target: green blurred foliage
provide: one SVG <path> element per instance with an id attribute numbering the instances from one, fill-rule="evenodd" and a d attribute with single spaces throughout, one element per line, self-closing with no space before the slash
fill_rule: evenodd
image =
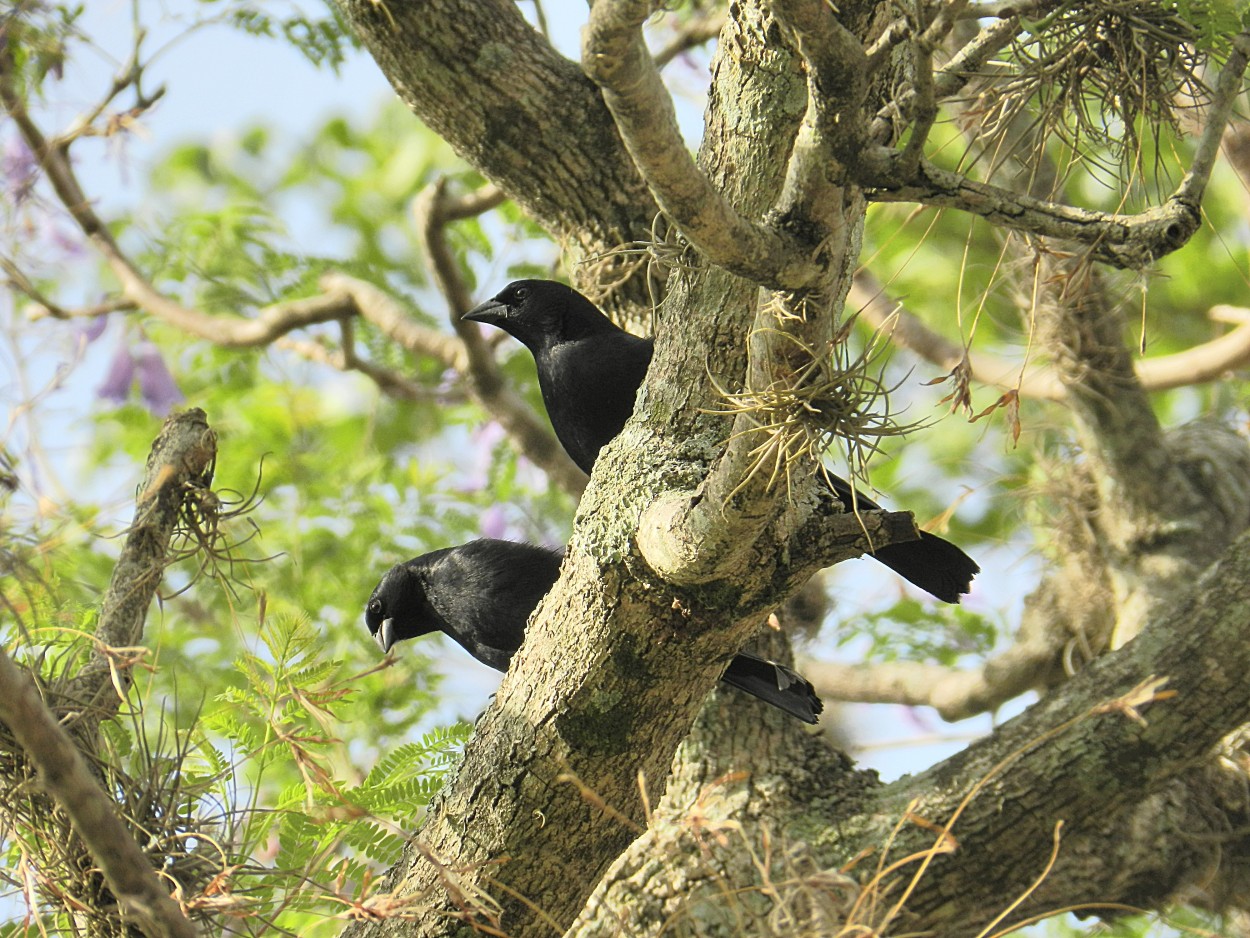
<path id="1" fill-rule="evenodd" d="M 1235 933 L 1236 925 L 1229 933 L 1221 916 L 1181 906 L 1169 911 L 1167 915 L 1133 914 L 1125 910 L 1118 910 L 1120 917 L 1102 921 L 1078 920 L 1074 915 L 1056 916 L 1034 931 L 1049 938 L 1145 938 L 1213 938 L 1220 935 Z"/>
<path id="2" fill-rule="evenodd" d="M 849 623 L 853 627 L 839 633 L 838 644 L 859 643 L 867 636 L 870 644 L 865 655 L 875 661 L 889 662 L 905 660 L 933 663 L 948 666 L 965 666 L 988 655 L 1000 635 L 1000 626 L 986 616 L 962 607 L 956 607 L 940 618 L 935 617 L 927 604 L 911 598 L 903 598 L 886 610 L 870 613 Z"/>
<path id="3" fill-rule="evenodd" d="M 438 364 L 411 356 L 360 321 L 354 331 L 359 353 L 427 389 L 418 403 L 383 397 L 367 379 L 312 363 L 282 349 L 224 350 L 139 313 L 128 318 L 126 337 L 154 340 L 191 406 L 204 408 L 220 440 L 214 487 L 228 514 L 221 525 L 233 547 L 212 565 L 195 556 L 170 567 L 144 637 L 153 650 L 126 702 L 132 718 L 109 728 L 110 753 L 140 780 L 153 764 L 179 765 L 183 784 L 179 811 L 190 812 L 215 881 L 198 878 L 188 891 L 211 890 L 201 911 L 211 932 L 336 934 L 348 903 L 368 898 L 372 879 L 392 863 L 453 761 L 468 729 L 441 700 L 433 657 L 446 647 L 434 639 L 406 644 L 393 665 L 380 669 L 377 650 L 362 623 L 363 606 L 374 583 L 396 561 L 477 536 L 491 511 L 507 536 L 558 543 L 566 535 L 573 503 L 518 457 Z M 330 117 L 304 140 L 282 141 L 260 126 L 217 141 L 176 145 L 147 177 L 144 205 L 113 224 L 118 237 L 163 292 L 222 317 L 250 316 L 266 304 L 313 294 L 324 270 L 344 271 L 385 286 L 426 326 L 445 328 L 446 310 L 428 285 L 409 205 L 414 194 L 440 176 L 466 188 L 482 182 L 395 103 L 360 118 Z M 8 531 L 0 576 L 0 642 L 48 679 L 75 670 L 86 657 L 99 598 L 107 588 L 127 507 L 94 504 L 96 466 L 137 482 L 160 421 L 138 404 L 96 408 L 75 486 L 82 496 L 46 520 L 26 513 L 24 531 Z M 453 251 L 466 270 L 509 276 L 494 257 L 503 231 L 519 240 L 535 231 L 512 206 L 488 220 L 460 222 L 451 233 Z M 513 353 L 504 368 L 538 405 L 531 362 Z M 2 867 L 18 870 L 25 843 L 17 833 L 3 843 Z M 301 337 L 332 346 L 342 339 L 336 326 L 309 328 Z M 515 250 L 517 265 L 533 265 L 535 255 Z M 39 282 L 55 294 L 55 270 Z"/>

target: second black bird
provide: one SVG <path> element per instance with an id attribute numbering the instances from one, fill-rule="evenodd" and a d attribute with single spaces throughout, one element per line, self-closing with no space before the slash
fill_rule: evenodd
<path id="1" fill-rule="evenodd" d="M 653 353 L 653 341 L 631 335 L 614 324 L 588 299 L 563 283 L 541 280 L 520 280 L 507 285 L 499 294 L 468 312 L 463 319 L 496 325 L 524 344 L 534 356 L 542 397 L 558 440 L 578 466 L 589 475 L 601 448 L 617 436 L 630 416 Z M 958 603 L 980 567 L 953 543 L 923 531 L 919 540 L 888 545 L 869 555 L 943 602 Z M 881 507 L 840 478 L 827 472 L 822 474 L 844 505 L 872 511 Z"/>
<path id="2" fill-rule="evenodd" d="M 527 619 L 558 578 L 563 553 L 527 544 L 481 538 L 457 547 L 436 550 L 393 567 L 375 587 L 364 612 L 368 629 L 385 653 L 397 642 L 438 631 L 451 637 L 482 663 L 504 672 L 523 639 Z M 788 667 L 741 653 L 730 660 L 721 680 L 809 723 L 815 723 L 824 705 L 809 682 Z"/>

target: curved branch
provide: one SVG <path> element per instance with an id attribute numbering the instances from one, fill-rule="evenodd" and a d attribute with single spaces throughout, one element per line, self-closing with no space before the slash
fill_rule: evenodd
<path id="1" fill-rule="evenodd" d="M 1019 22 L 1014 17 L 987 25 L 943 67 L 933 75 L 933 94 L 938 99 L 948 98 L 960 91 L 976 76 L 982 73 L 994 55 L 1010 44 L 1019 32 Z M 885 143 L 895 135 L 896 122 L 911 122 L 917 99 L 917 89 L 909 88 L 886 105 L 879 111 L 869 128 L 869 138 L 879 144 Z M 869 65 L 877 66 L 885 54 L 875 50 Z M 887 34 L 883 39 L 901 41 L 902 35 Z"/>
<path id="2" fill-rule="evenodd" d="M 1208 317 L 1213 321 L 1239 323 L 1231 332 L 1210 341 L 1178 353 L 1139 361 L 1136 370 L 1140 381 L 1147 390 L 1164 390 L 1225 379 L 1231 371 L 1250 365 L 1250 309 L 1220 304 L 1208 310 Z"/>
<path id="3" fill-rule="evenodd" d="M 1087 245 L 1092 258 L 1117 267 L 1138 269 L 1186 244 L 1200 224 L 1200 204 L 1250 56 L 1250 33 L 1241 33 L 1233 39 L 1233 49 L 1218 76 L 1207 120 L 1190 168 L 1170 198 L 1160 205 L 1134 215 L 1093 211 L 1032 197 L 989 184 L 977 182 L 924 161 L 913 176 L 907 176 L 899 153 L 889 155 L 894 167 L 878 167 L 879 178 L 869 198 L 885 202 L 914 202 L 956 209 L 980 216 L 998 226 Z"/>
<path id="4" fill-rule="evenodd" d="M 855 161 L 864 148 L 866 133 L 861 106 L 867 91 L 868 67 L 865 49 L 831 12 L 824 0 L 781 0 L 773 5 L 774 15 L 793 32 L 795 45 L 807 68 L 807 101 L 805 114 L 792 145 L 777 213 L 786 223 L 821 232 L 834 227 L 845 195 L 838 189 L 846 174 L 846 167 Z"/>
<path id="5" fill-rule="evenodd" d="M 274 347 L 284 349 L 315 363 L 328 366 L 340 371 L 358 371 L 374 382 L 382 392 L 396 399 L 410 401 L 428 401 L 437 395 L 440 401 L 447 396 L 427 386 L 411 381 L 386 368 L 382 368 L 356 356 L 352 346 L 350 320 L 340 320 L 343 336 L 339 348 L 333 348 L 327 343 L 311 340 L 299 339 L 287 336 L 275 340 Z"/>
<path id="6" fill-rule="evenodd" d="M 696 15 L 688 22 L 682 25 L 664 45 L 651 54 L 657 68 L 662 69 L 680 54 L 718 37 L 726 21 L 724 10 L 712 9 Z"/>
<path id="7" fill-rule="evenodd" d="M 446 241 L 446 226 L 453 220 L 472 216 L 474 207 L 488 207 L 503 200 L 502 192 L 469 199 L 454 199 L 446 192 L 446 179 L 441 179 L 422 191 L 414 201 L 413 210 L 436 282 L 447 301 L 450 322 L 460 342 L 463 362 L 457 369 L 466 379 L 475 398 L 496 417 L 524 454 L 547 472 L 563 489 L 578 497 L 584 489 L 588 479 L 558 443 L 552 431 L 508 386 L 477 324 L 465 321 L 461 316 L 473 306 L 467 287 Z"/>
<path id="8" fill-rule="evenodd" d="M 888 300 L 880 283 L 871 275 L 861 271 L 857 275 L 848 301 L 873 328 L 884 330 L 893 342 L 948 372 L 966 363 L 972 377 L 982 384 L 1004 390 L 1015 390 L 1022 398 L 1063 402 L 1069 393 L 1053 369 L 1026 365 L 992 354 L 978 352 L 950 340 L 932 329 L 900 303 Z M 1230 372 L 1250 365 L 1250 309 L 1219 304 L 1209 310 L 1208 315 L 1213 321 L 1238 323 L 1237 327 L 1223 336 L 1178 353 L 1139 360 L 1135 364 L 1135 374 L 1146 391 L 1168 390 L 1225 379 Z"/>
<path id="9" fill-rule="evenodd" d="M 641 26 L 652 10 L 650 0 L 601 0 L 593 5 L 583 41 L 583 66 L 588 76 L 598 84 L 632 160 L 642 174 L 662 211 L 679 227 L 685 237 L 713 263 L 756 283 L 798 289 L 818 279 L 822 269 L 810 259 L 810 249 L 770 228 L 743 218 L 700 170 L 687 150 L 678 128 L 672 102 L 641 36 Z"/>
<path id="10" fill-rule="evenodd" d="M 461 370 L 473 388 L 475 395 L 485 398 L 497 394 L 504 385 L 502 376 L 477 324 L 464 321 L 461 317 L 473 304 L 466 285 L 446 240 L 446 226 L 457 217 L 466 217 L 463 206 L 446 192 L 446 178 L 442 177 L 419 193 L 412 203 L 412 211 L 420 232 L 424 249 L 437 286 L 447 301 L 450 324 L 460 341 L 464 352 L 464 366 Z"/>
<path id="11" fill-rule="evenodd" d="M 45 705 L 33 680 L 0 647 L 0 718 L 21 746 L 27 759 L 38 769 L 40 782 L 69 818 L 75 832 L 82 839 L 127 918 L 136 923 L 149 938 L 193 938 L 200 933 L 163 888 L 144 851 L 118 815 L 117 806 L 102 789 L 72 740 Z"/>
<path id="12" fill-rule="evenodd" d="M 1200 203 L 1219 154 L 1221 143 L 1242 89 L 1244 73 L 1250 60 L 1250 32 L 1243 32 L 1232 38 L 1231 50 L 1227 61 L 1220 71 L 1213 91 L 1211 105 L 1190 169 L 1183 178 L 1172 198 L 1197 207 Z"/>
<path id="13" fill-rule="evenodd" d="M 177 303 L 160 293 L 123 251 L 80 187 L 70 160 L 67 142 L 48 140 L 30 117 L 20 96 L 14 87 L 7 54 L 0 50 L 0 102 L 13 119 L 60 200 L 78 226 L 102 255 L 110 269 L 121 283 L 123 300 L 154 315 L 188 333 L 226 347 L 253 347 L 270 343 L 279 336 L 299 327 L 334 320 L 348 313 L 340 297 L 318 297 L 278 304 L 262 309 L 256 318 L 249 320 L 215 317 Z M 44 303 L 51 315 L 67 314 L 63 309 Z"/>
<path id="14" fill-rule="evenodd" d="M 1196 204 L 1175 195 L 1161 205 L 1133 215 L 1095 211 L 1031 197 L 1006 188 L 975 181 L 955 172 L 945 170 L 923 160 L 915 178 L 900 185 L 869 190 L 868 199 L 880 202 L 910 202 L 955 209 L 984 218 L 996 226 L 1087 245 L 1093 258 L 1116 267 L 1138 269 L 1183 246 L 1197 229 L 1201 220 Z"/>
<path id="15" fill-rule="evenodd" d="M 945 666 L 911 662 L 897 662 L 872 665 L 849 665 L 806 659 L 801 663 L 801 670 L 824 699 L 848 702 L 896 704 L 933 707 L 944 720 L 955 722 L 993 709 L 1035 687 L 1039 672 L 1050 665 L 1056 652 L 1046 645 L 1019 644 L 996 656 L 979 669 L 955 670 Z"/>
<path id="16" fill-rule="evenodd" d="M 397 302 L 377 287 L 343 274 L 331 274 L 322 278 L 321 285 L 333 295 L 345 296 L 361 317 L 371 322 L 390 338 L 408 350 L 436 358 L 461 375 L 469 376 L 472 368 L 468 348 L 458 337 L 422 328 L 414 323 Z M 575 496 L 584 489 L 587 479 L 558 444 L 553 434 L 526 403 L 500 379 L 493 388 L 481 389 L 470 379 L 470 385 L 476 398 L 504 428 L 524 455 L 541 468 L 560 486 Z M 496 368 L 492 359 L 488 367 Z"/>

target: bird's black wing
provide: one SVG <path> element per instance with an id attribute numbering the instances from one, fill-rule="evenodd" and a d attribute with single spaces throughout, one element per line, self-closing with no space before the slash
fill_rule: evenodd
<path id="1" fill-rule="evenodd" d="M 754 696 L 810 724 L 816 724 L 823 707 L 823 702 L 809 682 L 795 671 L 776 663 L 745 654 L 739 654 L 732 659 L 721 678 L 723 682 Z"/>
<path id="2" fill-rule="evenodd" d="M 634 409 L 637 391 L 644 378 L 653 353 L 653 343 L 619 330 L 556 346 L 536 357 L 545 403 L 558 439 L 575 462 L 589 474 L 601 448 L 619 433 Z M 868 554 L 916 586 L 944 602 L 959 603 L 961 595 L 968 592 L 979 566 L 955 544 L 923 531 L 919 540 L 888 545 Z M 864 494 L 853 491 L 849 483 L 832 473 L 822 472 L 830 487 L 848 509 L 876 510 L 882 507 Z"/>
<path id="3" fill-rule="evenodd" d="M 980 571 L 979 565 L 954 544 L 938 536 L 922 531 L 919 540 L 894 543 L 868 554 L 894 571 L 917 587 L 948 603 L 959 603 L 961 595 L 970 592 L 972 578 Z M 848 510 L 879 510 L 881 506 L 863 494 L 853 490 L 848 482 L 826 471 L 821 475 Z"/>
<path id="4" fill-rule="evenodd" d="M 558 577 L 563 551 L 493 539 L 479 539 L 457 547 L 440 549 L 406 562 L 403 577 L 394 577 L 394 569 L 373 594 L 384 596 L 390 608 L 378 614 L 415 622 L 411 630 L 398 636 L 400 640 L 440 630 L 486 665 L 505 672 L 523 639 L 528 619 Z M 790 669 L 741 654 L 732 660 L 721 679 L 812 724 L 822 707 L 810 684 Z"/>

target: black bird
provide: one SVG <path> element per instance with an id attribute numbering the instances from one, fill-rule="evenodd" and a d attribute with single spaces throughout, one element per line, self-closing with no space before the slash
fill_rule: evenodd
<path id="1" fill-rule="evenodd" d="M 493 298 L 468 311 L 462 318 L 497 326 L 524 344 L 535 357 L 541 393 L 557 438 L 576 464 L 589 475 L 600 449 L 620 432 L 634 408 L 635 397 L 652 358 L 653 341 L 633 336 L 612 323 L 589 299 L 562 283 L 542 280 L 513 281 Z M 923 531 L 918 541 L 889 544 L 870 555 L 910 582 L 944 602 L 959 603 L 961 594 L 967 593 L 979 566 L 956 545 Z M 844 480 L 828 472 L 821 474 L 844 505 L 851 506 L 853 488 Z M 854 505 L 867 511 L 881 507 L 862 493 L 854 492 Z"/>
<path id="2" fill-rule="evenodd" d="M 563 553 L 527 544 L 480 538 L 460 546 L 433 551 L 392 567 L 376 586 L 366 606 L 365 623 L 384 653 L 389 651 L 395 642 L 439 631 L 454 639 L 479 661 L 503 672 L 521 643 L 528 618 L 557 580 Z M 781 665 L 741 653 L 732 659 L 720 679 L 808 723 L 815 724 L 824 704 L 801 675 Z"/>

